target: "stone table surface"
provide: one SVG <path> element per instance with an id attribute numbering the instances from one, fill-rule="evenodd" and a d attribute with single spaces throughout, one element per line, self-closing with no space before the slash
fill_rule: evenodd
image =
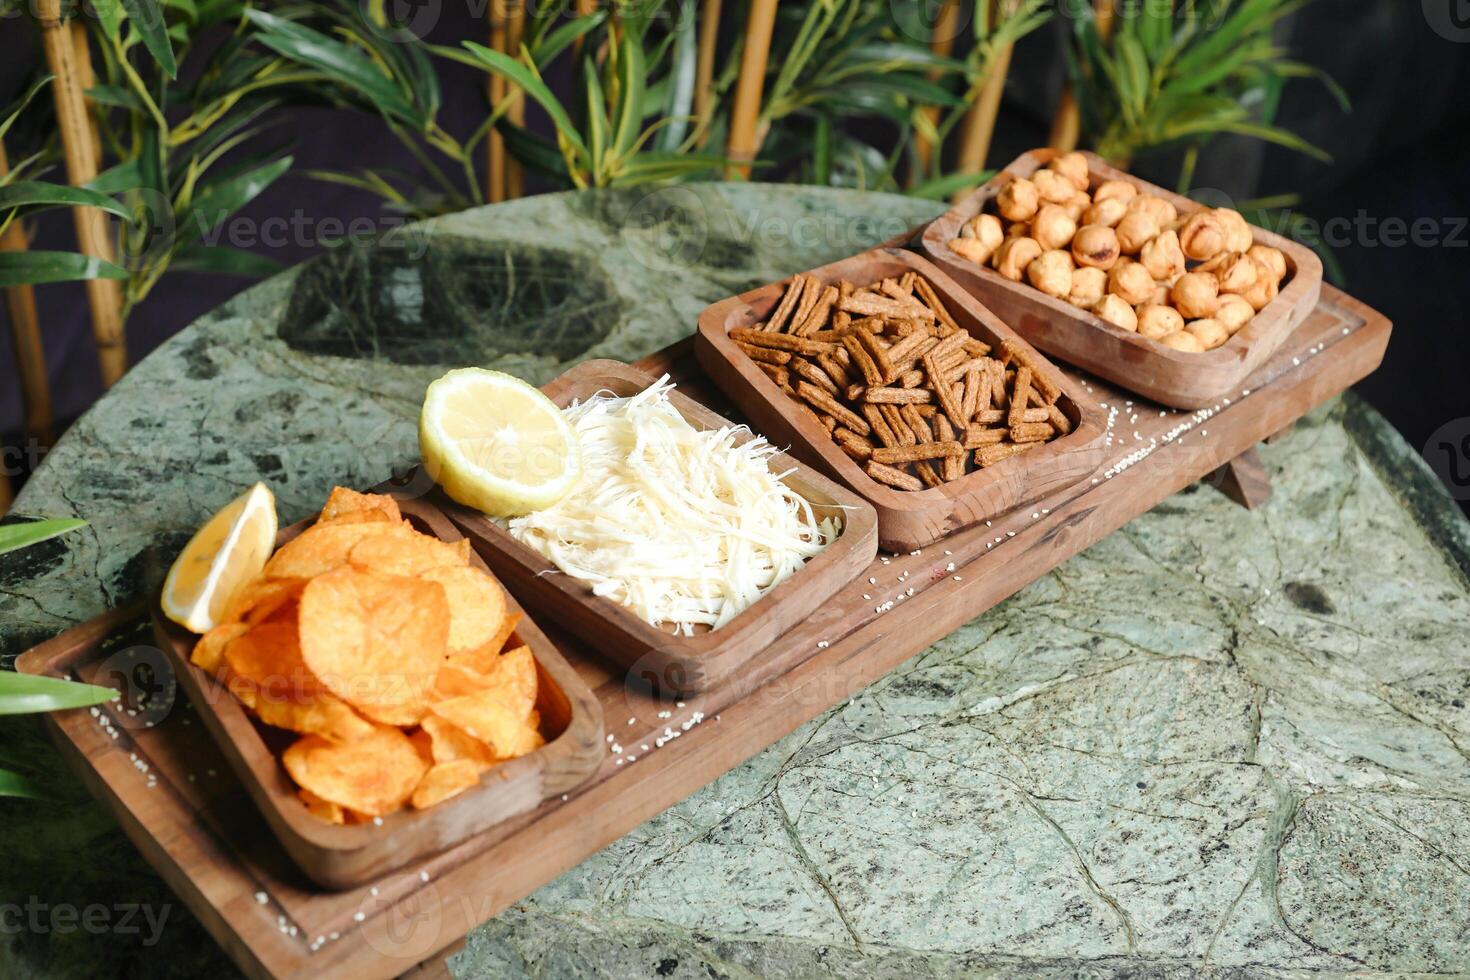
<path id="1" fill-rule="evenodd" d="M 988 971 L 1024 975 L 1470 973 L 1470 531 L 1419 460 L 1377 414 L 1350 396 L 1315 411 L 1291 436 L 1263 450 L 1276 490 L 1265 509 L 1248 513 L 1205 484 L 1177 495 L 478 929 L 451 963 L 458 976 L 923 976 Z M 425 384 L 449 366 L 482 363 L 542 382 L 582 357 L 636 358 L 689 333 L 708 301 L 856 252 L 938 212 L 937 205 L 897 197 L 783 187 L 706 185 L 654 192 L 595 192 L 534 198 L 444 218 L 380 249 L 338 252 L 257 286 L 189 327 L 140 364 L 68 433 L 19 497 L 18 513 L 88 518 L 89 530 L 0 562 L 0 651 L 8 660 L 35 642 L 153 587 L 199 520 L 258 478 L 276 489 L 284 522 L 308 515 L 333 483 L 368 484 L 415 458 L 414 420 Z M 0 723 L 0 762 L 40 777 L 58 802 L 1 802 L 7 848 L 0 874 L 0 974 L 11 977 L 231 975 L 230 964 L 62 764 L 31 719 Z M 112 928 L 68 928 L 41 912 L 39 929 L 22 922 L 26 907 L 107 906 Z M 155 937 L 141 916 L 126 930 L 120 909 L 135 903 L 166 919 Z"/>

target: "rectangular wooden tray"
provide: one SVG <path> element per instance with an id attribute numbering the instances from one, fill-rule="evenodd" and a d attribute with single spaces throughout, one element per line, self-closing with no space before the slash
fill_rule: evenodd
<path id="1" fill-rule="evenodd" d="M 257 722 L 218 680 L 189 661 L 197 636 L 165 618 L 155 602 L 152 611 L 154 633 L 186 695 L 283 848 L 304 872 L 324 888 L 349 888 L 445 850 L 475 835 L 491 838 L 504 833 L 504 822 L 574 788 L 594 774 L 604 752 L 602 708 L 590 690 L 530 617 L 522 617 L 509 643 L 529 645 L 536 661 L 540 683 L 537 700 L 546 744 L 536 751 L 501 764 L 483 774 L 479 785 L 427 810 L 404 809 L 381 818 L 381 824 L 331 825 L 309 814 L 278 756 L 295 736 Z M 425 501 L 399 497 L 400 511 L 420 530 L 452 543 L 463 536 L 442 513 Z M 276 547 L 283 545 L 315 522 L 311 519 L 281 530 Z M 507 587 L 507 610 L 523 611 Z M 484 563 L 472 554 L 472 563 L 484 570 Z"/>
<path id="2" fill-rule="evenodd" d="M 1255 242 L 1279 249 L 1286 257 L 1289 276 L 1279 295 L 1222 347 L 1200 353 L 1180 352 L 1104 321 L 1094 314 L 954 255 L 947 246 L 965 223 L 983 211 L 1012 179 L 1031 176 L 1059 154 L 1051 148 L 1026 152 L 979 189 L 925 228 L 920 241 L 924 253 L 1037 347 L 1073 365 L 1159 403 L 1181 409 L 1200 409 L 1213 403 L 1243 382 L 1317 306 L 1322 288 L 1322 262 L 1311 250 L 1264 229 L 1253 227 Z M 1108 180 L 1124 180 L 1173 203 L 1181 215 L 1202 209 L 1203 205 L 1113 168 L 1094 154 L 1086 153 L 1093 186 Z"/>
<path id="3" fill-rule="evenodd" d="M 1064 394 L 1057 405 L 1074 425 L 1069 435 L 941 486 L 917 491 L 898 490 L 875 481 L 835 443 L 827 431 L 774 383 L 728 336 L 730 329 L 748 328 L 767 317 L 785 292 L 789 278 L 711 305 L 700 316 L 694 349 L 704 372 L 756 427 L 773 441 L 790 444 L 792 453 L 836 478 L 874 506 L 878 515 L 880 546 L 893 551 L 909 551 L 1078 482 L 1094 473 L 1104 454 L 1103 412 L 1081 387 L 1033 351 L 1033 358 L 1059 380 Z M 860 286 L 913 271 L 928 280 L 959 325 L 994 348 L 1005 339 L 1031 349 L 1020 336 L 931 263 L 915 253 L 897 248 L 878 248 L 811 271 L 823 284 L 847 280 Z"/>
<path id="4" fill-rule="evenodd" d="M 592 780 L 510 821 L 504 835 L 472 838 L 448 851 L 349 892 L 329 892 L 312 885 L 285 857 L 211 739 L 199 738 L 192 708 L 182 704 L 149 728 L 114 707 L 54 713 L 43 720 L 65 758 L 118 820 L 123 830 L 246 975 L 253 977 L 375 979 L 442 969 L 441 954 L 458 946 L 466 933 L 600 849 L 765 748 L 1129 521 L 1268 437 L 1374 370 L 1392 333 L 1387 319 L 1329 287 L 1321 304 L 1270 360 L 1203 423 L 1181 413 L 1145 414 L 1118 436 L 1097 475 L 983 526 L 969 528 L 918 555 L 881 556 L 867 571 L 896 603 L 882 614 L 862 594 L 874 590 L 864 575 L 817 612 L 779 637 L 738 681 L 707 690 L 678 707 L 624 682 L 587 645 L 543 625 L 600 701 L 610 729 L 628 746 L 651 742 L 667 728 L 682 735 L 632 762 L 609 750 Z M 83 679 L 119 683 L 109 665 L 149 638 L 140 607 L 112 612 L 40 645 L 17 661 L 24 673 L 66 671 Z M 719 394 L 704 383 L 685 343 L 638 363 L 647 374 L 671 373 L 686 393 L 719 408 Z M 1111 403 L 1131 396 L 1094 383 L 1098 397 Z M 1153 440 L 1158 447 L 1140 458 L 1138 447 Z"/>
<path id="5" fill-rule="evenodd" d="M 792 469 L 783 481 L 811 504 L 818 518 L 837 517 L 843 522 L 840 537 L 804 566 L 718 630 L 700 630 L 692 636 L 680 636 L 651 625 L 621 605 L 594 594 L 588 584 L 558 572 L 554 565 L 482 514 L 440 496 L 436 499 L 446 515 L 465 532 L 496 575 L 533 607 L 630 671 L 631 676 L 665 694 L 692 693 L 735 677 L 776 638 L 807 617 L 874 560 L 878 545 L 877 522 L 873 509 L 860 498 L 783 453 L 773 458 L 773 469 Z M 625 398 L 648 388 L 656 378 L 618 361 L 595 360 L 578 365 L 544 387 L 546 394 L 561 407 L 604 391 Z M 689 422 L 701 429 L 731 428 L 734 424 L 675 389 L 670 401 Z M 747 442 L 755 434 L 745 433 L 736 442 Z"/>

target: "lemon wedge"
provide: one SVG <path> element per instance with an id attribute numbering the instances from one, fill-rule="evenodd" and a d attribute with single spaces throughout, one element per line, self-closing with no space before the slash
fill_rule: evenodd
<path id="1" fill-rule="evenodd" d="M 204 634 L 218 625 L 225 611 L 243 587 L 260 573 L 273 550 L 278 529 L 274 496 L 265 484 L 258 482 L 245 493 L 222 508 L 198 530 L 172 565 L 165 581 L 161 599 L 161 608 L 168 618 L 196 633 Z"/>
<path id="2" fill-rule="evenodd" d="M 571 491 L 582 473 L 577 437 L 560 409 L 537 388 L 511 375 L 472 367 L 450 372 L 428 386 L 420 418 L 420 453 L 427 471 L 453 500 L 499 518 L 522 515 L 554 505 Z"/>

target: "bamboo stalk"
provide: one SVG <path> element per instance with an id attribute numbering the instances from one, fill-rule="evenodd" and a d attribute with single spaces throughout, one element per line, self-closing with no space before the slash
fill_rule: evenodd
<path id="1" fill-rule="evenodd" d="M 947 58 L 952 53 L 954 40 L 958 27 L 959 5 L 957 0 L 946 0 L 936 19 L 931 36 L 931 51 L 937 56 Z M 913 186 L 920 174 L 928 175 L 933 148 L 925 135 L 920 132 L 915 134 L 916 165 L 909 175 L 908 185 Z M 939 117 L 938 108 L 934 106 L 923 106 L 920 111 L 931 126 L 936 125 Z M 937 69 L 928 73 L 930 81 L 936 81 L 941 74 Z"/>
<path id="2" fill-rule="evenodd" d="M 1013 45 L 1008 45 L 996 54 L 994 63 L 964 122 L 955 170 L 960 173 L 978 173 L 983 170 L 989 151 L 1013 53 Z M 954 194 L 956 200 L 969 191 Z"/>
<path id="3" fill-rule="evenodd" d="M 759 146 L 757 130 L 765 74 L 778 0 L 751 0 L 746 26 L 740 71 L 731 112 L 730 132 L 727 139 L 726 156 L 735 162 L 726 171 L 726 179 L 748 179 L 751 171 L 750 163 L 754 158 Z"/>
<path id="4" fill-rule="evenodd" d="M 34 8 L 41 27 L 43 46 L 50 70 L 55 77 L 52 85 L 68 180 L 74 186 L 84 185 L 98 174 L 89 121 L 80 80 L 84 72 L 90 75 L 90 57 L 85 47 L 78 49 L 61 17 L 61 0 L 36 0 Z M 122 293 L 118 280 L 92 279 L 85 282 L 104 388 L 113 385 L 127 369 L 127 354 L 121 319 Z M 114 261 L 114 250 L 105 213 L 95 207 L 77 207 L 72 210 L 80 252 L 109 263 Z M 85 59 L 85 68 L 78 64 Z"/>
<path id="5" fill-rule="evenodd" d="M 699 18 L 699 27 L 694 106 L 699 134 L 697 140 L 699 146 L 703 147 L 708 117 L 712 107 L 714 65 L 717 48 L 719 23 L 721 12 L 721 0 L 702 0 Z"/>
<path id="6" fill-rule="evenodd" d="M 506 199 L 507 184 L 506 155 L 503 137 L 497 129 L 492 127 L 487 136 L 486 151 L 486 200 L 491 203 L 499 203 Z M 507 3 L 516 0 L 492 0 L 489 6 L 489 46 L 495 51 L 507 53 L 509 30 Z M 501 103 L 507 92 L 507 82 L 500 75 L 492 73 L 488 81 L 488 97 L 492 112 Z"/>
<path id="7" fill-rule="evenodd" d="M 1071 82 L 1065 82 L 1061 94 L 1048 141 L 1048 145 L 1067 153 L 1076 148 L 1080 139 L 1080 112 Z M 1105 41 L 1110 38 L 1116 15 L 1116 0 L 1095 0 L 1099 34 Z"/>
<path id="8" fill-rule="evenodd" d="M 5 298 L 23 399 L 25 432 L 47 447 L 52 443 L 54 418 L 33 287 L 25 284 L 5 288 Z M 13 219 L 0 240 L 0 252 L 23 252 L 29 248 L 28 238 L 20 221 Z M 0 143 L 0 179 L 10 172 L 4 144 Z"/>
<path id="9" fill-rule="evenodd" d="M 577 16 L 581 17 L 589 15 L 596 11 L 597 0 L 576 0 L 574 9 Z M 581 54 L 585 35 L 576 38 L 573 43 L 574 59 Z"/>
<path id="10" fill-rule="evenodd" d="M 523 42 L 525 21 L 526 0 L 509 0 L 509 21 L 507 29 L 508 53 L 513 57 L 518 57 Z M 507 154 L 505 158 L 505 199 L 516 199 L 524 195 L 524 176 L 521 164 Z M 520 127 L 525 122 L 525 96 L 518 86 L 512 94 L 512 100 L 507 110 L 507 120 Z"/>
<path id="11" fill-rule="evenodd" d="M 74 49 L 74 59 L 77 66 L 79 85 L 84 93 L 97 85 L 91 61 L 88 35 L 85 23 L 80 19 L 74 19 L 66 23 Z M 84 101 L 88 111 L 88 129 L 95 166 L 99 171 L 102 165 L 102 150 L 97 121 L 92 111 L 93 106 L 92 99 L 84 97 Z"/>

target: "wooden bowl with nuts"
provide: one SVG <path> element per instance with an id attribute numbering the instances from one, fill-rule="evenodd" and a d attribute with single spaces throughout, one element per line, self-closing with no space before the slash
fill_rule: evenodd
<path id="1" fill-rule="evenodd" d="M 1236 391 L 1317 305 L 1322 283 L 1322 262 L 1310 249 L 1250 224 L 1231 208 L 1211 208 L 1123 173 L 1093 154 L 1040 149 L 1025 154 L 925 229 L 922 251 L 1037 348 L 1161 404 L 1187 410 L 1207 407 Z"/>

